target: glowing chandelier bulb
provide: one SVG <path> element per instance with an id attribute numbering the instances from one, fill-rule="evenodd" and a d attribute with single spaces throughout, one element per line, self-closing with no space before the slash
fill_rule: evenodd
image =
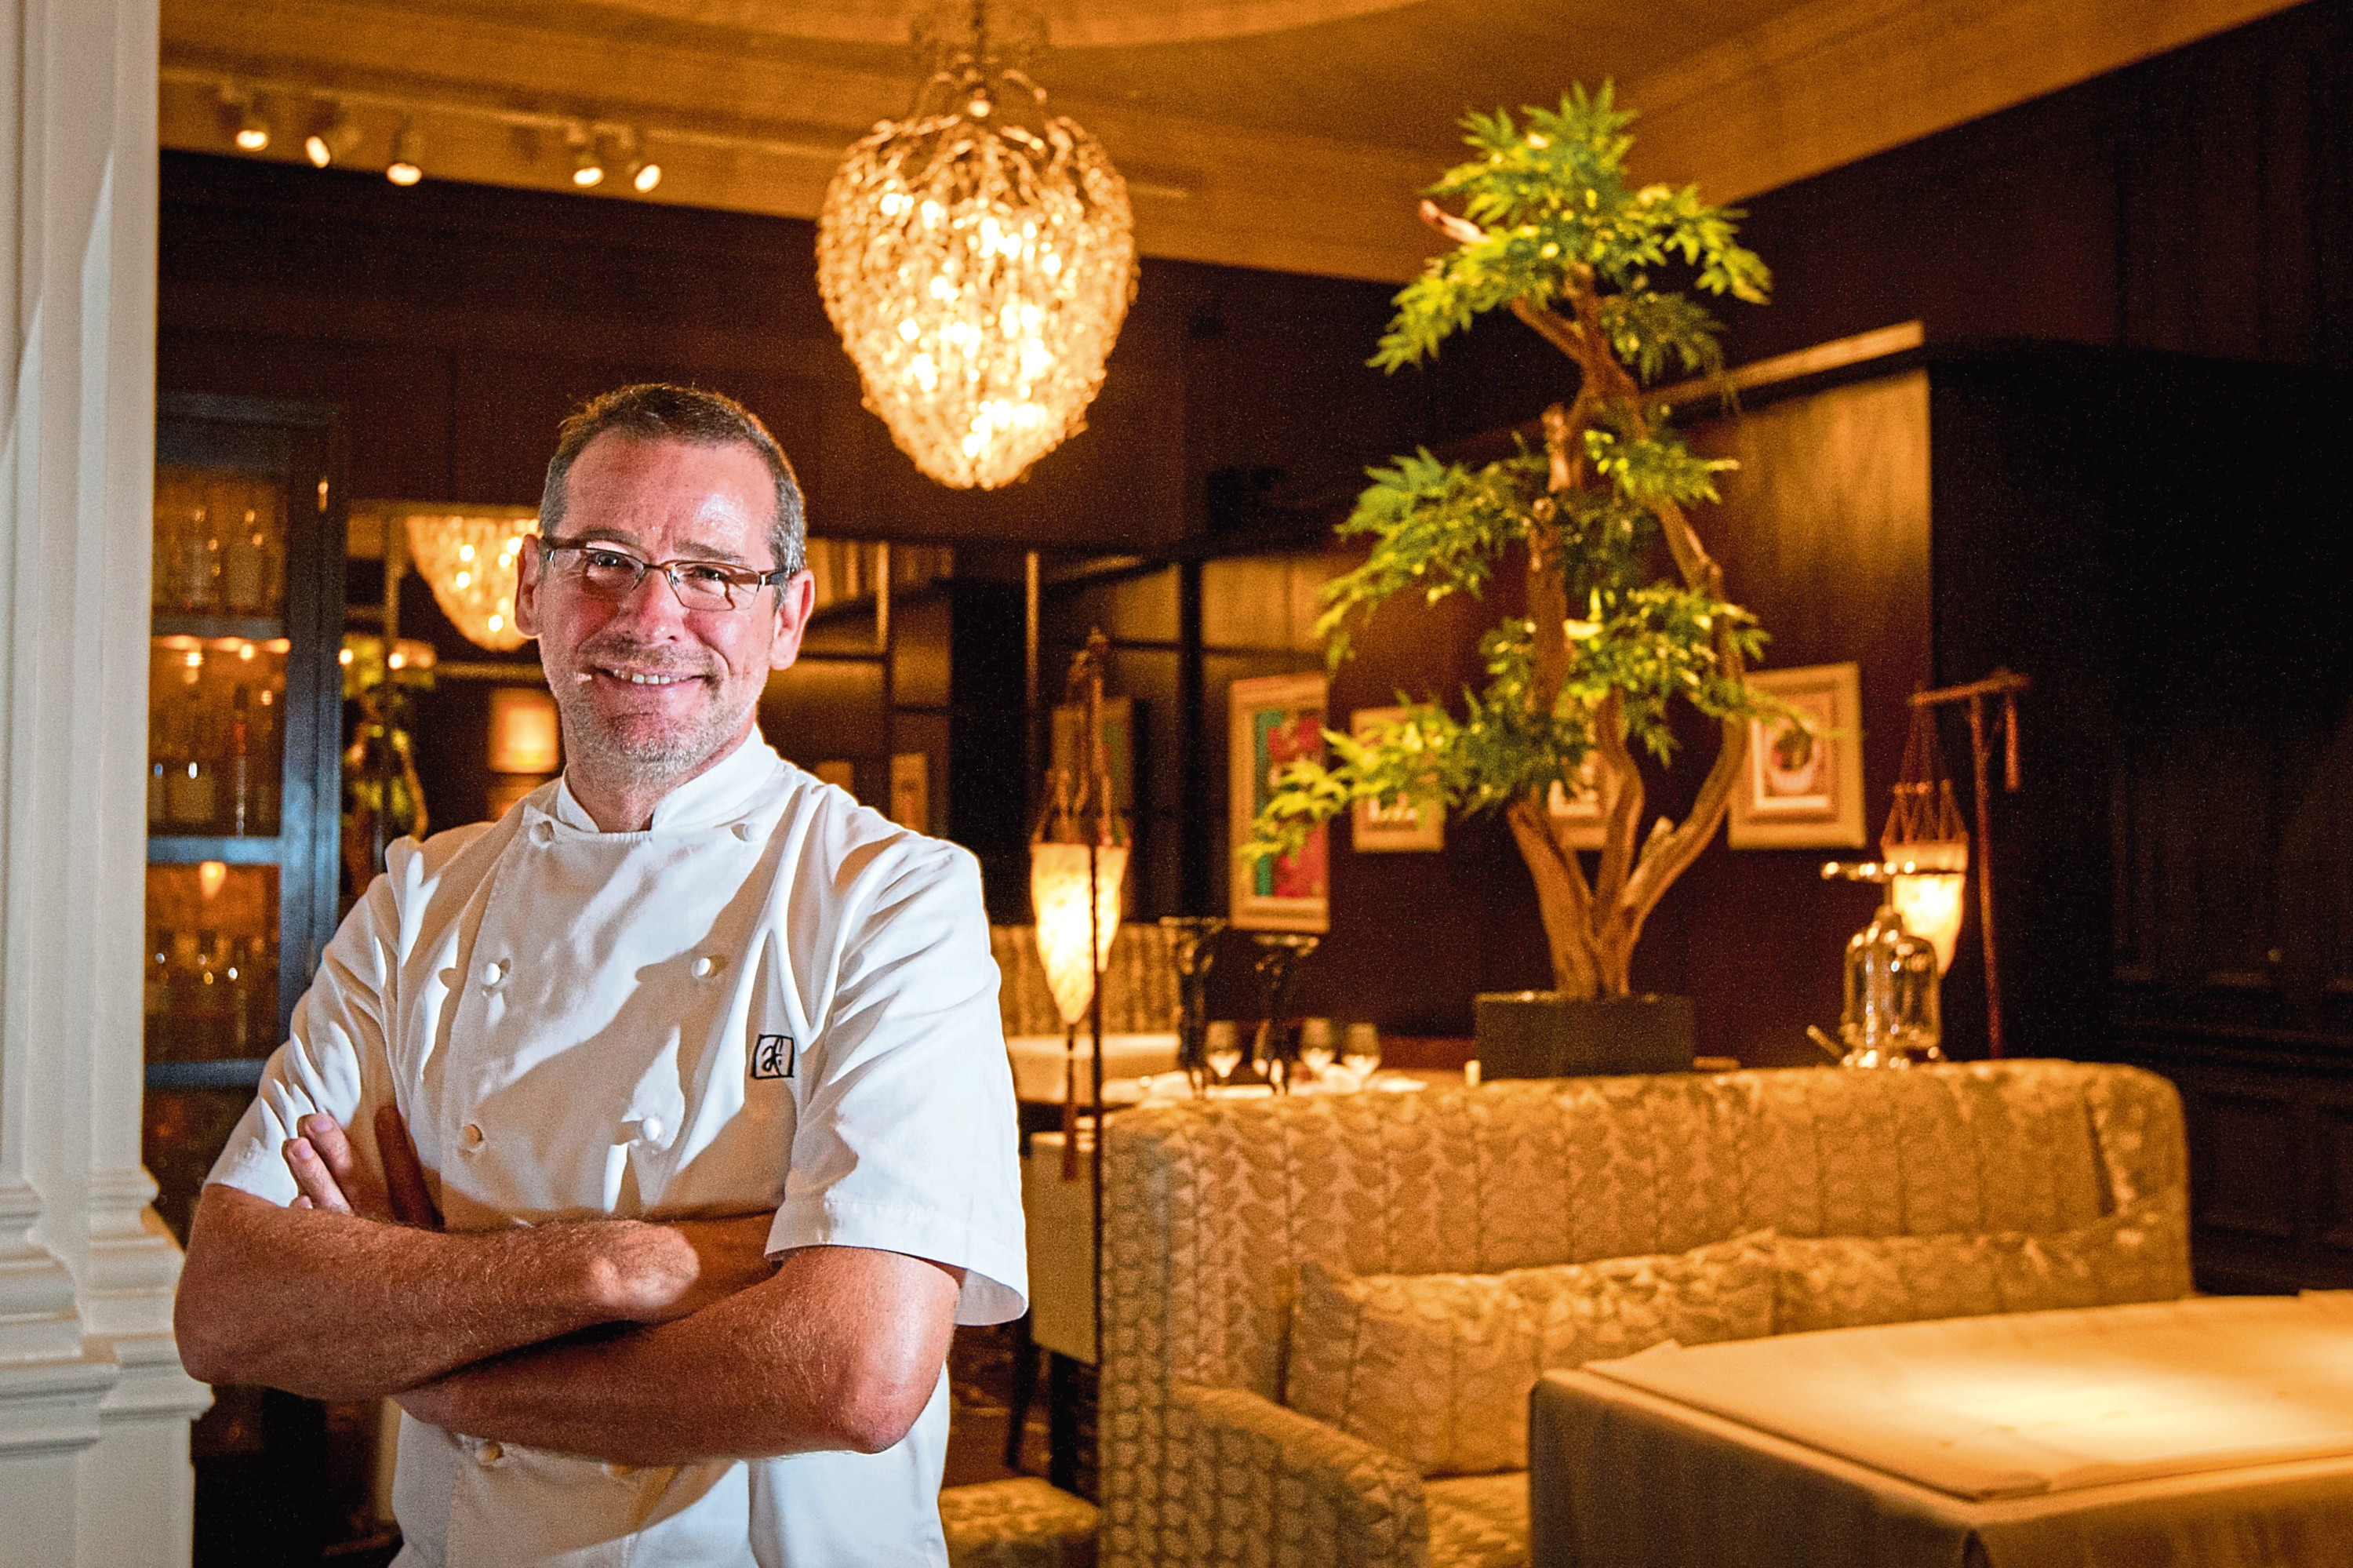
<path id="1" fill-rule="evenodd" d="M 941 59 L 907 121 L 883 122 L 850 149 L 826 192 L 818 233 L 818 285 L 828 312 L 861 376 L 866 401 L 923 473 L 950 487 L 993 489 L 1011 482 L 1083 425 L 1135 286 L 1133 222 L 1124 183 L 1099 145 L 1075 122 L 1045 111 L 1043 90 L 992 56 L 984 16 L 976 16 L 967 40 L 918 33 Z"/>
<path id="2" fill-rule="evenodd" d="M 406 520 L 410 556 L 443 612 L 470 642 L 499 652 L 519 648 L 525 640 L 512 623 L 521 556 L 538 531 L 535 518 L 410 514 Z"/>

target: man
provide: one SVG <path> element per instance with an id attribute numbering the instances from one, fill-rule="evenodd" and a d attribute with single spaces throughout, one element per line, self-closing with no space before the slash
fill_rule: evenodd
<path id="1" fill-rule="evenodd" d="M 404 1409 L 394 1499 L 409 1564 L 858 1564 L 945 1562 L 935 1505 L 947 1425 L 944 1355 L 954 1325 L 1018 1316 L 1026 1285 L 1011 1096 L 976 863 L 960 850 L 901 830 L 780 760 L 756 734 L 755 705 L 769 672 L 793 663 L 812 605 L 797 485 L 766 429 L 724 397 L 638 386 L 599 397 L 565 424 L 516 599 L 560 706 L 567 770 L 497 821 L 401 844 L 339 932 L 198 1204 L 176 1318 L 185 1365 L 206 1381 L 261 1383 L 326 1399 L 392 1394 Z"/>

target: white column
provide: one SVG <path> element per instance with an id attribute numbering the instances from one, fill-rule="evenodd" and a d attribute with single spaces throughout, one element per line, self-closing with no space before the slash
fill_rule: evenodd
<path id="1" fill-rule="evenodd" d="M 31 1567 L 185 1563 L 193 1520 L 187 1424 L 209 1395 L 181 1371 L 169 1324 L 178 1254 L 148 1206 L 155 1189 L 140 1166 L 144 722 L 153 443 L 157 21 L 155 0 L 0 0 L 0 326 L 16 374 L 0 386 L 0 768 L 6 809 L 0 820 L 0 1559 Z"/>

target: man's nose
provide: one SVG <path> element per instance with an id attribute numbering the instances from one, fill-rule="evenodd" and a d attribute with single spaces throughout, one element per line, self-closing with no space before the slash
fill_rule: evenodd
<path id="1" fill-rule="evenodd" d="M 640 577 L 638 582 L 615 602 L 614 619 L 638 624 L 653 624 L 683 627 L 685 609 L 667 574 L 659 568 L 649 567 Z"/>

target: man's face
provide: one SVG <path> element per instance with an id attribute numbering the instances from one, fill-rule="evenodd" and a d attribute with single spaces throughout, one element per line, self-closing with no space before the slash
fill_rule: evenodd
<path id="1" fill-rule="evenodd" d="M 702 772 L 750 732 L 767 674 L 795 662 L 814 595 L 809 574 L 756 591 L 733 610 L 687 610 L 661 573 L 648 571 L 635 589 L 617 603 L 584 592 L 571 553 L 544 564 L 536 547 L 524 550 L 516 604 L 517 628 L 539 640 L 542 662 L 562 715 L 568 763 L 579 782 L 624 792 L 662 791 Z M 776 567 L 768 536 L 776 491 L 765 463 L 747 446 L 703 447 L 669 440 L 646 441 L 609 432 L 593 439 L 566 476 L 565 516 L 554 531 L 564 541 L 603 543 L 650 563 L 692 558 L 765 571 Z"/>

